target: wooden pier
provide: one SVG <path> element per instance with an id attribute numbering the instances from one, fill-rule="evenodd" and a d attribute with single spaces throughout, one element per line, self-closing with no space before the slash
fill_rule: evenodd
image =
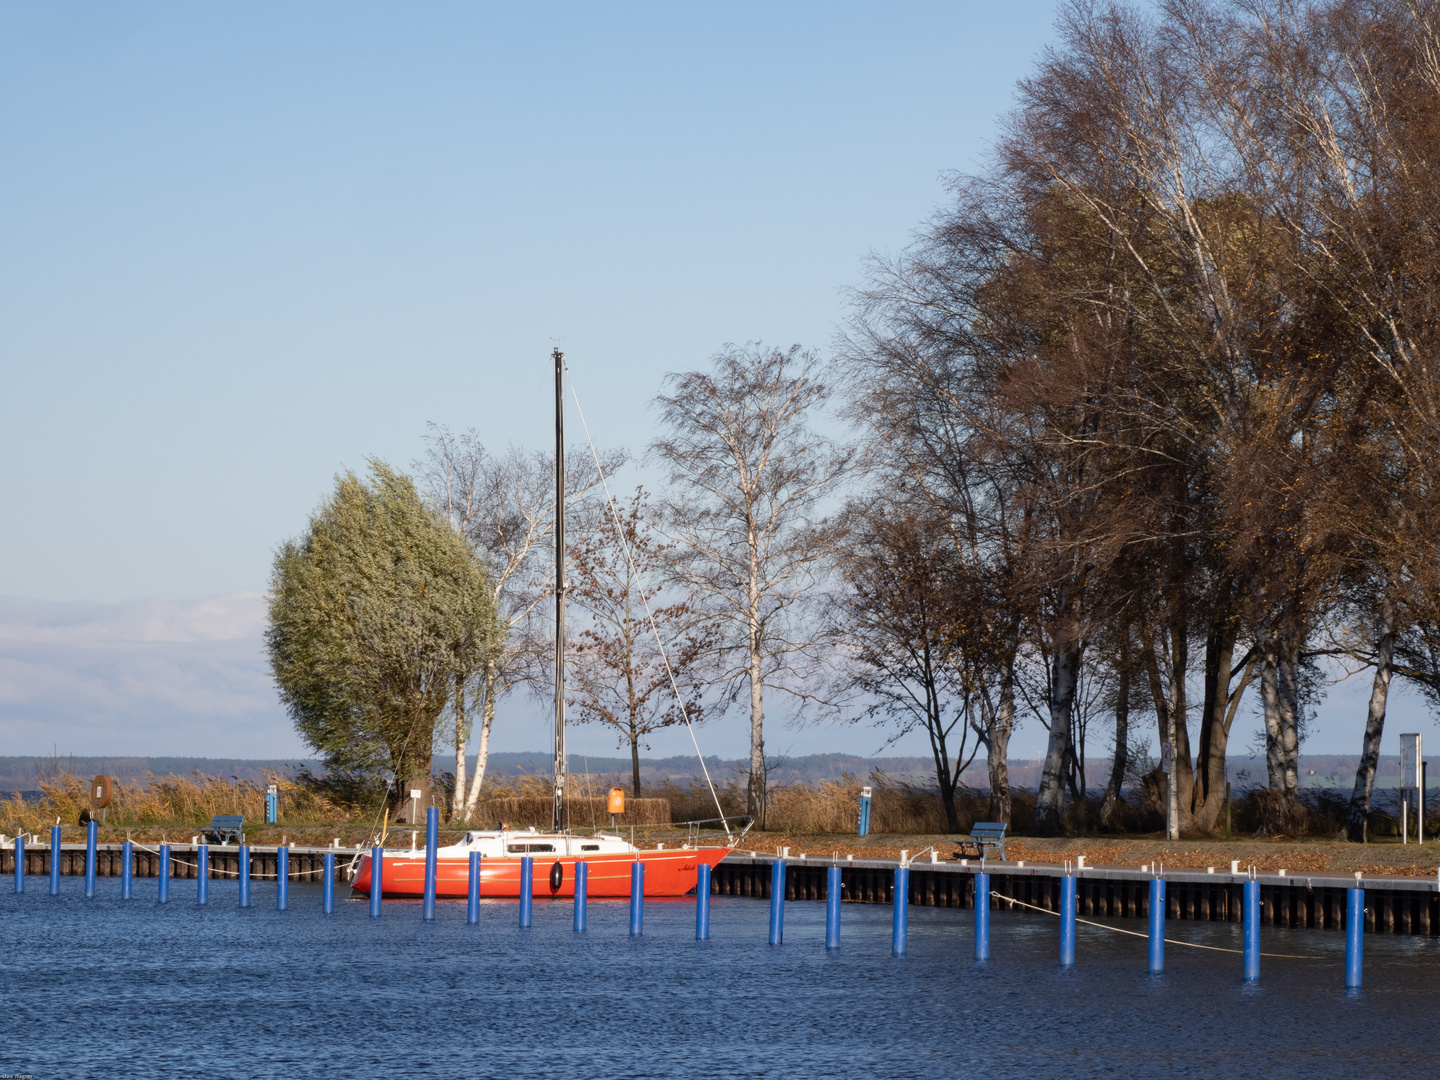
<path id="1" fill-rule="evenodd" d="M 321 881 L 326 853 L 336 856 L 336 880 L 342 882 L 353 879 L 358 860 L 368 849 L 290 846 L 287 878 L 292 881 Z M 208 845 L 209 878 L 237 880 L 239 872 L 239 852 L 237 847 L 228 845 Z M 170 847 L 172 879 L 194 879 L 197 875 L 197 845 L 171 843 Z M 250 846 L 251 880 L 275 880 L 277 875 L 277 846 Z M 133 876 L 141 878 L 155 878 L 159 872 L 158 845 L 135 843 L 133 854 Z M 122 872 L 123 846 L 119 844 L 97 845 L 97 877 L 120 877 Z M 62 844 L 60 854 L 60 872 L 62 876 L 83 876 L 85 872 L 86 848 L 84 844 Z M 31 876 L 46 876 L 50 873 L 51 851 L 49 846 L 27 845 L 25 852 L 25 873 Z M 13 847 L 0 848 L 0 875 L 13 875 L 15 860 Z"/>
<path id="2" fill-rule="evenodd" d="M 1357 886 L 1354 876 L 1260 874 L 1262 925 L 1341 931 L 1348 890 Z M 1365 888 L 1366 932 L 1440 937 L 1440 880 L 1366 876 L 1359 883 Z M 892 904 L 895 861 L 793 858 L 786 860 L 786 900 L 825 901 L 827 867 L 840 865 L 842 902 Z M 1241 896 L 1246 874 L 1165 871 L 1167 919 L 1242 922 Z M 1068 870 L 1076 879 L 1079 916 L 1147 919 L 1150 874 L 1139 870 L 1088 868 Z M 1058 911 L 1063 866 L 989 862 L 983 870 L 990 875 L 991 909 L 1007 909 L 1003 896 L 1050 911 Z M 977 860 L 967 865 L 918 861 L 909 863 L 909 904 L 916 906 L 974 908 L 974 875 L 982 869 Z M 730 855 L 712 873 L 712 894 L 769 898 L 773 858 Z"/>

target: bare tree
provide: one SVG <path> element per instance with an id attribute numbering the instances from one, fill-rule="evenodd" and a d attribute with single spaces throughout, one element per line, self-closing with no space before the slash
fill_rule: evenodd
<path id="1" fill-rule="evenodd" d="M 699 723 L 704 714 L 705 664 L 713 658 L 716 635 L 714 625 L 701 616 L 694 596 L 664 597 L 661 590 L 669 547 L 653 531 L 647 494 L 640 487 L 617 521 L 608 513 L 570 553 L 570 582 L 567 595 L 584 620 L 569 653 L 573 662 L 567 677 L 567 695 L 577 720 L 599 722 L 613 729 L 631 755 L 633 797 L 641 797 L 639 751 L 648 734 L 682 722 Z"/>
<path id="2" fill-rule="evenodd" d="M 458 435 L 432 424 L 425 459 L 416 466 L 428 496 L 483 560 L 489 573 L 504 643 L 468 690 L 478 701 L 481 717 L 473 774 L 467 777 L 466 754 L 472 728 L 465 687 L 457 687 L 454 719 L 456 784 L 452 816 L 468 822 L 478 802 L 488 759 L 488 750 L 497 701 L 517 686 L 543 683 L 548 652 L 540 643 L 545 634 L 544 601 L 553 595 L 554 577 L 553 554 L 546 545 L 554 533 L 555 505 L 553 456 L 511 448 L 499 457 L 489 452 L 474 429 Z M 589 451 L 566 454 L 567 505 L 575 505 L 593 491 L 600 480 Z M 624 451 L 608 451 L 601 456 L 606 471 L 620 467 L 626 459 Z"/>
<path id="3" fill-rule="evenodd" d="M 822 637 L 805 610 L 825 575 L 840 532 L 828 508 L 850 466 L 851 453 L 816 433 L 810 424 L 830 395 L 813 354 L 796 346 L 784 351 L 753 343 L 742 348 L 730 345 L 714 356 L 709 370 L 668 375 L 666 392 L 655 399 L 666 433 L 652 444 L 653 453 L 668 466 L 671 491 L 665 526 L 677 542 L 670 565 L 674 582 L 699 596 L 724 629 L 717 656 L 720 679 L 733 695 L 748 690 L 751 744 L 746 810 L 763 829 L 765 819 L 764 692 L 769 687 L 803 700 L 813 696 L 812 664 Z"/>

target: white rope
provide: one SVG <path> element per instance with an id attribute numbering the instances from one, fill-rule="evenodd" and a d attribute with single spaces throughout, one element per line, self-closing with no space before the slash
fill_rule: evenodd
<path id="1" fill-rule="evenodd" d="M 1059 917 L 1061 913 L 1024 902 L 1005 896 L 997 891 L 992 890 L 990 895 L 1002 901 Z M 1227 948 L 1205 945 L 1176 939 L 1164 938 L 1167 943 L 1214 951 L 1243 955 L 1243 951 Z M 1077 917 L 1076 922 L 1101 929 L 1147 939 L 1149 935 L 1083 919 Z M 1261 957 L 1303 959 L 1326 959 L 1321 956 L 1307 955 L 1260 953 Z"/>
<path id="2" fill-rule="evenodd" d="M 301 870 L 287 870 L 287 878 L 296 878 L 312 874 L 325 874 L 323 864 L 319 869 Z M 239 877 L 239 870 L 232 871 L 207 863 L 207 870 L 213 876 L 225 875 Z M 263 872 L 251 870 L 250 878 L 261 880 L 279 879 L 278 871 L 273 875 Z M 198 862 L 189 862 L 171 854 L 170 862 L 180 865 L 199 868 Z M 150 848 L 138 843 L 134 843 L 134 849 L 153 853 L 158 856 L 161 852 L 156 848 Z M 353 867 L 360 856 L 358 854 L 343 868 L 346 872 Z"/>
<path id="3" fill-rule="evenodd" d="M 728 840 L 732 837 L 726 817 L 701 752 L 664 644 L 644 590 L 638 583 L 640 577 L 624 535 L 624 529 L 618 511 L 581 407 L 573 378 L 565 363 L 565 373 L 569 379 L 572 396 L 592 453 L 612 517 L 616 523 L 617 534 L 632 574 L 637 580 L 636 590 L 639 594 L 664 664 L 667 676 L 702 769 L 704 777 L 717 809 Z"/>

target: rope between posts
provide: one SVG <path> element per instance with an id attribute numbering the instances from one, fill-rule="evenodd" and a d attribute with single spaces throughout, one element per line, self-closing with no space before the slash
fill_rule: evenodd
<path id="1" fill-rule="evenodd" d="M 319 869 L 299 870 L 288 870 L 286 879 L 297 878 L 312 874 L 325 874 L 323 864 Z M 206 868 L 212 876 L 230 876 L 239 877 L 239 870 L 233 871 L 210 864 Z M 278 872 L 273 875 L 263 872 L 252 870 L 249 877 L 256 880 L 279 880 Z M 189 862 L 171 854 L 170 862 L 180 865 L 198 868 L 198 862 Z M 134 849 L 149 852 L 159 855 L 159 850 L 135 842 Z M 356 860 L 352 859 L 343 869 L 348 870 L 354 866 Z"/>
<path id="2" fill-rule="evenodd" d="M 1196 943 L 1176 939 L 1162 938 L 1167 943 L 1207 950 L 1243 955 L 1243 950 L 1239 950 Z M 1076 917 L 1076 922 L 1101 929 L 1142 938 L 1148 940 L 1149 935 Z M 990 895 L 1005 902 L 1059 917 L 1060 913 L 1005 896 L 997 891 L 992 890 Z M 1261 957 L 1296 959 L 1325 959 L 1325 957 L 1313 955 L 1259 953 Z"/>

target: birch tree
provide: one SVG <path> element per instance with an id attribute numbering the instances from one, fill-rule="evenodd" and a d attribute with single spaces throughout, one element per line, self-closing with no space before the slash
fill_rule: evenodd
<path id="1" fill-rule="evenodd" d="M 665 528 L 676 542 L 670 563 L 673 583 L 702 599 L 722 629 L 716 652 L 717 679 L 732 696 L 746 694 L 751 738 L 746 810 L 763 829 L 766 812 L 764 738 L 765 690 L 775 690 L 802 701 L 812 697 L 821 636 L 808 610 L 823 580 L 841 533 L 830 507 L 850 466 L 851 452 L 814 431 L 812 424 L 832 393 L 820 377 L 817 357 L 797 346 L 784 350 L 752 345 L 727 347 L 713 357 L 709 370 L 670 374 L 656 404 L 665 433 L 652 444 L 652 452 L 668 469 L 670 503 L 664 515 Z"/>

